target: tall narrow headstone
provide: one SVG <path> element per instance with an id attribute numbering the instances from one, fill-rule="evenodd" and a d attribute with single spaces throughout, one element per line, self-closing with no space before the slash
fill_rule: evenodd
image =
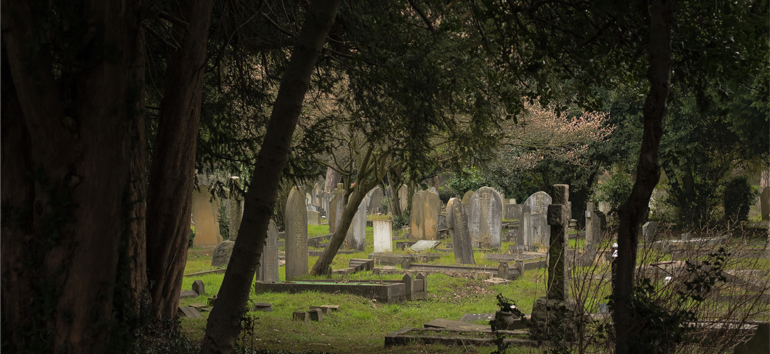
<path id="1" fill-rule="evenodd" d="M 336 231 L 338 223 L 342 215 L 345 206 L 344 203 L 344 195 L 345 191 L 341 189 L 341 184 L 338 184 L 338 188 L 334 190 L 331 200 L 329 204 L 329 209 L 327 212 L 327 218 L 329 226 L 329 232 L 333 233 Z"/>
<path id="2" fill-rule="evenodd" d="M 467 217 L 465 214 L 464 207 L 461 200 L 457 198 L 451 198 L 447 205 L 447 212 L 446 221 L 451 237 L 453 251 L 456 263 L 461 264 L 475 264 L 474 255 L 467 223 Z"/>
<path id="3" fill-rule="evenodd" d="M 549 299 L 566 300 L 569 295 L 568 287 L 569 281 L 568 262 L 566 261 L 568 244 L 567 238 L 568 232 L 568 222 L 569 218 L 567 205 L 569 196 L 569 186 L 562 184 L 553 185 L 554 196 L 553 203 L 548 206 L 548 223 L 551 228 L 551 236 L 549 248 L 547 293 Z"/>
<path id="4" fill-rule="evenodd" d="M 322 183 L 316 183 L 313 189 L 312 196 L 313 194 L 313 204 L 319 207 L 323 208 L 323 198 L 324 196 L 323 187 Z"/>
<path id="5" fill-rule="evenodd" d="M 406 211 L 406 210 L 408 206 L 408 194 L 409 194 L 407 185 L 402 185 L 400 189 L 399 187 L 398 194 L 399 205 L 400 207 L 402 212 Z"/>
<path id="6" fill-rule="evenodd" d="M 644 238 L 644 242 L 646 243 L 650 243 L 654 242 L 657 226 L 657 222 L 651 221 L 647 221 L 642 227 L 642 233 Z"/>
<path id="7" fill-rule="evenodd" d="M 357 210 L 352 220 L 349 228 L 346 234 L 345 242 L 348 248 L 362 251 L 365 249 L 366 217 L 366 208 L 368 201 L 368 197 L 364 197 L 364 199 L 360 202 Z"/>
<path id="8" fill-rule="evenodd" d="M 531 237 L 532 234 L 530 222 L 530 214 L 525 212 L 522 216 L 521 225 L 522 225 L 521 230 L 521 237 L 522 243 L 516 245 L 522 246 L 526 246 L 528 247 L 533 245 L 533 241 Z"/>
<path id="9" fill-rule="evenodd" d="M 539 237 L 539 241 L 534 242 L 540 242 L 547 246 L 550 239 L 550 227 L 547 226 L 546 216 L 548 207 L 552 202 L 552 197 L 543 191 L 538 191 L 527 198 L 523 205 L 529 208 L 531 214 L 540 214 L 542 217 L 543 224 L 546 225 L 543 229 Z M 536 217 L 537 221 L 541 221 L 541 218 Z"/>
<path id="10" fill-rule="evenodd" d="M 596 231 L 593 224 L 595 219 L 594 211 L 595 207 L 593 202 L 586 203 L 585 218 L 585 238 L 584 248 L 593 250 L 597 247 L 596 240 L 597 238 L 594 234 Z"/>
<path id="11" fill-rule="evenodd" d="M 763 191 L 760 196 L 760 206 L 761 220 L 766 221 L 770 220 L 770 187 L 765 187 Z"/>
<path id="12" fill-rule="evenodd" d="M 502 200 L 497 192 L 491 188 L 487 187 L 483 187 L 474 192 L 469 204 L 470 212 L 469 222 L 468 224 L 472 242 L 474 247 L 500 247 L 501 243 L 502 221 Z"/>
<path id="13" fill-rule="evenodd" d="M 367 214 L 373 214 L 380 213 L 380 205 L 383 198 L 383 192 L 381 186 L 376 186 L 373 190 L 369 192 L 370 198 L 367 210 Z"/>
<path id="14" fill-rule="evenodd" d="M 410 230 L 410 235 L 416 240 L 436 240 L 438 237 L 438 217 L 441 207 L 441 202 L 437 194 L 425 190 L 417 192 L 414 196 L 412 202 Z"/>
<path id="15" fill-rule="evenodd" d="M 285 252 L 286 264 L 285 272 L 287 281 L 299 276 L 308 274 L 308 248 L 307 219 L 306 206 L 304 202 L 304 190 L 300 187 L 295 187 L 290 191 L 286 206 L 285 216 L 286 230 Z"/>
<path id="16" fill-rule="evenodd" d="M 466 208 L 469 207 L 470 202 L 472 197 L 474 193 L 474 191 L 470 190 L 463 195 L 462 202 Z"/>
<path id="17" fill-rule="evenodd" d="M 204 185 L 200 185 L 198 189 L 193 191 L 192 206 L 192 220 L 195 226 L 195 235 L 193 242 L 193 247 L 214 247 L 224 240 L 219 232 L 219 218 L 220 202 L 218 197 L 210 193 L 208 186 Z"/>
<path id="18" fill-rule="evenodd" d="M 229 223 L 229 240 L 234 241 L 237 239 L 242 217 L 242 205 L 243 197 L 234 189 L 229 194 L 227 208 Z M 236 187 L 240 187 L 240 178 L 234 176 L 230 177 Z"/>
<path id="19" fill-rule="evenodd" d="M 260 260 L 259 270 L 258 272 L 260 281 L 264 283 L 273 282 L 279 282 L 279 263 L 278 240 L 278 230 L 274 221 L 270 220 L 268 229 L 266 242 Z"/>
<path id="20" fill-rule="evenodd" d="M 392 252 L 392 220 L 373 220 L 373 243 L 374 253 Z"/>
<path id="21" fill-rule="evenodd" d="M 329 217 L 330 206 L 330 203 L 333 196 L 333 194 L 331 193 L 323 193 L 322 206 L 321 204 L 322 209 L 326 212 L 327 221 Z"/>

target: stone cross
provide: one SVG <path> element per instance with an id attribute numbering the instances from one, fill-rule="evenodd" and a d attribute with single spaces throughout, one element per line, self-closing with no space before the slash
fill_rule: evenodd
<path id="1" fill-rule="evenodd" d="M 285 273 L 286 282 L 295 277 L 304 275 L 308 273 L 308 249 L 307 218 L 306 207 L 304 197 L 304 190 L 300 187 L 295 187 L 290 191 L 286 206 L 285 216 L 286 230 L 285 253 L 286 260 Z"/>
<path id="2" fill-rule="evenodd" d="M 549 249 L 547 295 L 548 299 L 562 300 L 566 300 L 569 295 L 569 277 L 568 264 L 566 260 L 568 243 L 567 238 L 568 233 L 567 229 L 569 217 L 567 204 L 569 196 L 569 185 L 558 184 L 553 186 L 554 195 L 552 204 L 548 205 L 548 213 L 547 217 L 551 230 L 551 235 Z"/>
<path id="3" fill-rule="evenodd" d="M 447 205 L 447 212 L 446 221 L 451 237 L 453 251 L 456 263 L 461 264 L 475 264 L 474 256 L 464 208 L 461 200 L 457 198 L 451 198 Z"/>

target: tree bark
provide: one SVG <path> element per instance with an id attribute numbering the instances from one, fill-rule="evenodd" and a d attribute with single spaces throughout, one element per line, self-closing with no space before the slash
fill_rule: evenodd
<path id="1" fill-rule="evenodd" d="M 326 179 L 325 178 L 324 191 L 326 193 L 331 193 L 336 187 L 342 177 L 341 173 L 331 168 L 327 168 Z"/>
<path id="2" fill-rule="evenodd" d="M 240 318 L 246 303 L 259 259 L 264 247 L 268 225 L 274 209 L 282 171 L 287 160 L 292 136 L 302 109 L 302 103 L 310 82 L 311 74 L 335 19 L 340 0 L 315 0 L 310 6 L 289 63 L 281 82 L 272 114 L 266 132 L 264 142 L 258 154 L 251 183 L 254 187 L 249 189 L 245 198 L 244 214 L 240 230 L 219 293 L 217 304 L 210 314 L 200 353 L 233 353 L 235 340 L 240 331 Z"/>
<path id="3" fill-rule="evenodd" d="M 177 312 L 184 268 L 186 262 L 194 177 L 196 147 L 200 116 L 207 47 L 208 31 L 213 4 L 213 0 L 198 0 L 178 4 L 175 11 L 188 25 L 174 24 L 173 35 L 180 48 L 171 54 L 165 78 L 164 96 L 160 106 L 159 124 L 151 166 L 147 208 L 147 264 L 150 280 L 154 285 L 151 291 L 155 319 L 174 318 Z"/>
<path id="4" fill-rule="evenodd" d="M 124 198 L 129 182 L 131 159 L 131 126 L 143 109 L 139 93 L 144 85 L 144 68 L 140 56 L 141 31 L 140 4 L 132 2 L 119 3 L 97 2 L 60 6 L 55 9 L 68 20 L 69 29 L 46 27 L 54 5 L 44 1 L 2 1 L 2 33 L 5 74 L 3 78 L 3 185 L 3 229 L 3 330 L 15 351 L 22 352 L 102 353 L 116 325 L 102 325 L 114 322 L 114 295 L 119 275 L 118 268 L 121 241 L 130 230 L 127 225 L 130 213 Z M 56 41 L 56 46 L 49 45 L 48 41 Z"/>
<path id="5" fill-rule="evenodd" d="M 651 0 L 649 8 L 650 30 L 648 78 L 650 82 L 650 89 L 643 108 L 644 125 L 642 142 L 637 169 L 637 178 L 630 196 L 619 208 L 619 218 L 617 271 L 612 280 L 615 290 L 613 312 L 616 342 L 616 353 L 635 353 L 633 343 L 635 324 L 635 314 L 631 304 L 633 296 L 634 274 L 638 241 L 639 224 L 648 211 L 648 204 L 653 191 L 660 178 L 660 167 L 658 163 L 660 142 L 663 131 L 663 121 L 667 111 L 667 99 L 670 89 L 670 80 L 673 63 L 671 49 L 671 30 L 675 5 L 673 0 Z"/>

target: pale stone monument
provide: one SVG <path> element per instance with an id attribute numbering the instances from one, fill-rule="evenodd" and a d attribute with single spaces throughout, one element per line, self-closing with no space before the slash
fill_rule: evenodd
<path id="1" fill-rule="evenodd" d="M 366 243 L 365 239 L 366 227 L 366 207 L 368 203 L 368 197 L 364 197 L 364 199 L 360 202 L 357 210 L 346 233 L 345 243 L 349 249 L 354 249 L 364 251 Z"/>
<path id="2" fill-rule="evenodd" d="M 420 191 L 413 196 L 412 204 L 410 230 L 410 236 L 415 240 L 436 240 L 438 237 L 438 217 L 441 207 L 441 202 L 437 194 L 426 190 Z"/>
<path id="3" fill-rule="evenodd" d="M 329 225 L 329 232 L 334 233 L 341 217 L 345 206 L 344 203 L 344 194 L 345 192 L 342 188 L 342 184 L 338 184 L 338 188 L 334 190 L 333 195 L 329 204 L 329 209 L 327 212 L 327 221 Z"/>
<path id="4" fill-rule="evenodd" d="M 392 252 L 392 220 L 373 220 L 373 241 L 374 253 Z"/>
<path id="5" fill-rule="evenodd" d="M 309 225 L 321 225 L 320 214 L 318 211 L 311 210 L 307 210 L 307 214 L 308 222 Z"/>
<path id="6" fill-rule="evenodd" d="M 304 202 L 304 190 L 300 187 L 294 187 L 290 192 L 286 205 L 285 218 L 286 230 L 285 251 L 286 265 L 285 269 L 286 281 L 289 281 L 295 277 L 308 274 L 308 250 L 307 217 L 306 206 Z"/>
<path id="7" fill-rule="evenodd" d="M 453 251 L 456 263 L 461 264 L 475 264 L 475 262 L 472 245 L 467 223 L 467 217 L 465 214 L 464 207 L 461 200 L 457 198 L 451 198 L 447 205 L 447 225 L 451 238 L 453 247 Z"/>
<path id="8" fill-rule="evenodd" d="M 380 205 L 384 195 L 381 187 L 377 186 L 369 192 L 369 202 L 367 210 L 367 214 L 373 214 L 380 213 Z"/>
<path id="9" fill-rule="evenodd" d="M 655 237 L 657 228 L 657 222 L 651 221 L 645 223 L 642 227 L 642 233 L 644 238 L 644 242 L 646 243 L 650 243 L 654 242 Z"/>
<path id="10" fill-rule="evenodd" d="M 193 240 L 193 246 L 203 248 L 214 247 L 224 240 L 220 234 L 218 216 L 220 208 L 220 202 L 218 196 L 212 196 L 207 185 L 199 185 L 198 190 L 193 190 L 192 205 L 192 221 L 195 226 L 195 236 Z"/>
<path id="11" fill-rule="evenodd" d="M 468 225 L 473 247 L 489 247 L 496 248 L 501 246 L 502 218 L 502 200 L 499 195 L 494 189 L 487 187 L 482 187 L 475 192 L 472 196 L 469 204 L 470 214 Z"/>
<path id="12" fill-rule="evenodd" d="M 466 209 L 469 205 L 472 197 L 474 193 L 474 191 L 470 190 L 463 195 L 462 202 L 465 205 Z"/>
<path id="13" fill-rule="evenodd" d="M 517 220 L 521 221 L 522 217 L 523 205 L 517 204 L 508 204 L 504 205 L 504 220 Z"/>
<path id="14" fill-rule="evenodd" d="M 407 209 L 408 205 L 408 189 L 407 185 L 402 185 L 400 189 L 398 191 L 399 205 L 400 207 L 402 212 L 403 212 Z"/>
<path id="15" fill-rule="evenodd" d="M 546 215 L 548 207 L 552 202 L 552 197 L 546 193 L 542 191 L 538 191 L 527 198 L 524 204 L 529 206 L 530 209 L 530 213 L 534 214 L 534 213 Z"/>

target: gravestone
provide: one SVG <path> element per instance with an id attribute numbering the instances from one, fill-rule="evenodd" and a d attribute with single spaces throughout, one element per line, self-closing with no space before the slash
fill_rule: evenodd
<path id="1" fill-rule="evenodd" d="M 535 213 L 540 214 L 546 215 L 548 207 L 552 202 L 553 198 L 546 193 L 542 191 L 538 191 L 527 198 L 523 205 L 528 205 L 530 209 L 530 213 L 535 214 Z"/>
<path id="2" fill-rule="evenodd" d="M 326 212 L 327 222 L 328 223 L 330 207 L 330 203 L 333 196 L 333 193 L 325 193 L 323 194 L 322 205 L 322 209 Z"/>
<path id="3" fill-rule="evenodd" d="M 763 191 L 760 196 L 760 206 L 761 220 L 766 221 L 770 220 L 770 187 L 766 187 Z"/>
<path id="4" fill-rule="evenodd" d="M 338 188 L 334 190 L 333 195 L 329 204 L 329 209 L 327 212 L 327 221 L 329 225 L 329 233 L 335 233 L 338 224 L 342 216 L 344 208 L 344 194 L 345 192 L 342 188 L 342 184 L 338 184 Z"/>
<path id="5" fill-rule="evenodd" d="M 589 202 L 586 204 L 585 217 L 585 224 L 586 240 L 584 244 L 584 248 L 593 252 L 599 244 L 600 240 L 600 231 L 598 227 L 596 227 L 597 219 L 595 213 L 595 206 L 593 202 Z"/>
<path id="6" fill-rule="evenodd" d="M 540 244 L 547 247 L 550 241 L 550 228 L 547 221 L 547 216 L 543 214 L 529 214 L 529 221 L 528 219 L 529 227 L 529 234 L 524 236 L 528 241 L 528 247 L 539 243 Z"/>
<path id="7" fill-rule="evenodd" d="M 531 213 L 523 213 L 522 218 L 520 223 L 521 225 L 521 232 L 520 232 L 522 243 L 515 243 L 518 245 L 523 246 L 527 246 L 527 247 L 531 246 L 533 242 L 531 238 L 532 230 L 531 232 L 530 217 Z"/>
<path id="8" fill-rule="evenodd" d="M 202 280 L 195 280 L 192 285 L 192 290 L 196 292 L 199 295 L 205 295 L 205 286 Z"/>
<path id="9" fill-rule="evenodd" d="M 644 238 L 644 242 L 646 243 L 650 243 L 654 242 L 657 226 L 657 222 L 651 221 L 645 223 L 642 227 L 642 233 Z"/>
<path id="10" fill-rule="evenodd" d="M 219 243 L 216 247 L 213 254 L 212 259 L 211 267 L 225 267 L 228 265 L 233 249 L 235 242 L 227 240 Z"/>
<path id="11" fill-rule="evenodd" d="M 323 199 L 325 194 L 323 190 L 323 186 L 322 183 L 316 183 L 313 189 L 312 196 L 313 194 L 313 204 L 319 207 L 323 208 L 324 204 L 323 203 Z"/>
<path id="12" fill-rule="evenodd" d="M 502 200 L 497 192 L 491 188 L 487 187 L 482 187 L 475 192 L 471 198 L 469 206 L 470 210 L 470 215 L 468 225 L 473 247 L 488 246 L 493 248 L 500 247 L 501 243 L 502 221 Z"/>
<path id="13" fill-rule="evenodd" d="M 308 225 L 320 225 L 321 223 L 320 213 L 317 211 L 311 210 L 307 210 L 307 213 Z"/>
<path id="14" fill-rule="evenodd" d="M 452 242 L 452 246 L 456 263 L 461 264 L 475 264 L 475 262 L 472 245 L 467 223 L 467 217 L 465 214 L 464 207 L 461 200 L 457 198 L 451 198 L 447 205 L 447 214 L 446 218 L 447 226 L 449 230 Z"/>
<path id="15" fill-rule="evenodd" d="M 229 223 L 229 240 L 235 241 L 237 238 L 241 222 L 243 208 L 242 210 L 243 197 L 236 191 L 234 190 L 229 193 L 227 208 Z M 238 187 L 240 186 L 240 177 L 230 177 L 234 185 Z"/>
<path id="16" fill-rule="evenodd" d="M 373 190 L 369 192 L 370 197 L 368 206 L 367 211 L 368 214 L 375 214 L 381 212 L 380 207 L 381 202 L 383 198 L 383 192 L 381 186 L 376 186 Z"/>
<path id="17" fill-rule="evenodd" d="M 365 196 L 363 200 L 361 201 L 348 229 L 346 234 L 345 243 L 349 249 L 361 250 L 362 252 L 365 248 L 366 242 L 365 238 L 366 230 L 366 208 L 368 204 L 368 197 Z"/>
<path id="18" fill-rule="evenodd" d="M 438 217 L 437 222 L 437 226 L 438 230 L 442 230 L 447 229 L 446 215 L 439 214 Z"/>
<path id="19" fill-rule="evenodd" d="M 373 233 L 374 253 L 392 252 L 392 220 L 373 220 Z"/>
<path id="20" fill-rule="evenodd" d="M 437 195 L 439 195 L 439 193 L 437 189 L 435 188 L 437 187 L 430 187 L 429 191 Z"/>
<path id="21" fill-rule="evenodd" d="M 429 249 L 433 249 L 437 247 L 440 243 L 440 241 L 430 240 L 420 240 L 413 244 L 410 248 L 411 250 L 417 252 L 421 252 Z"/>
<path id="22" fill-rule="evenodd" d="M 260 281 L 264 283 L 275 282 L 279 282 L 279 267 L 278 232 L 275 222 L 271 219 L 269 224 L 266 242 L 260 260 L 259 269 L 257 272 Z"/>
<path id="23" fill-rule="evenodd" d="M 195 226 L 195 236 L 193 240 L 193 246 L 197 247 L 205 248 L 214 247 L 224 240 L 220 234 L 219 221 L 220 202 L 218 197 L 211 194 L 207 185 L 199 185 L 198 190 L 193 190 L 192 205 L 192 221 Z"/>
<path id="24" fill-rule="evenodd" d="M 462 202 L 466 208 L 468 208 L 472 197 L 475 191 L 469 190 L 464 195 L 462 199 Z"/>
<path id="25" fill-rule="evenodd" d="M 308 206 L 312 205 L 312 197 L 311 193 L 306 193 L 305 202 L 306 208 L 307 210 Z"/>
<path id="26" fill-rule="evenodd" d="M 412 204 L 410 230 L 410 238 L 414 240 L 436 240 L 438 237 L 438 217 L 441 206 L 441 202 L 437 194 L 427 191 L 420 191 L 413 196 Z"/>
<path id="27" fill-rule="evenodd" d="M 406 185 L 402 185 L 400 189 L 398 191 L 398 195 L 399 205 L 402 212 L 406 211 L 408 206 L 408 188 Z"/>
<path id="28" fill-rule="evenodd" d="M 295 277 L 304 275 L 308 273 L 308 241 L 307 216 L 304 195 L 304 190 L 300 187 L 294 187 L 290 192 L 286 205 L 285 216 L 286 231 L 285 252 L 286 263 L 285 270 L 285 276 L 287 282 Z"/>
<path id="29" fill-rule="evenodd" d="M 504 206 L 504 215 L 503 219 L 508 220 L 517 220 L 521 221 L 522 217 L 522 210 L 523 205 L 517 204 L 508 204 Z"/>

